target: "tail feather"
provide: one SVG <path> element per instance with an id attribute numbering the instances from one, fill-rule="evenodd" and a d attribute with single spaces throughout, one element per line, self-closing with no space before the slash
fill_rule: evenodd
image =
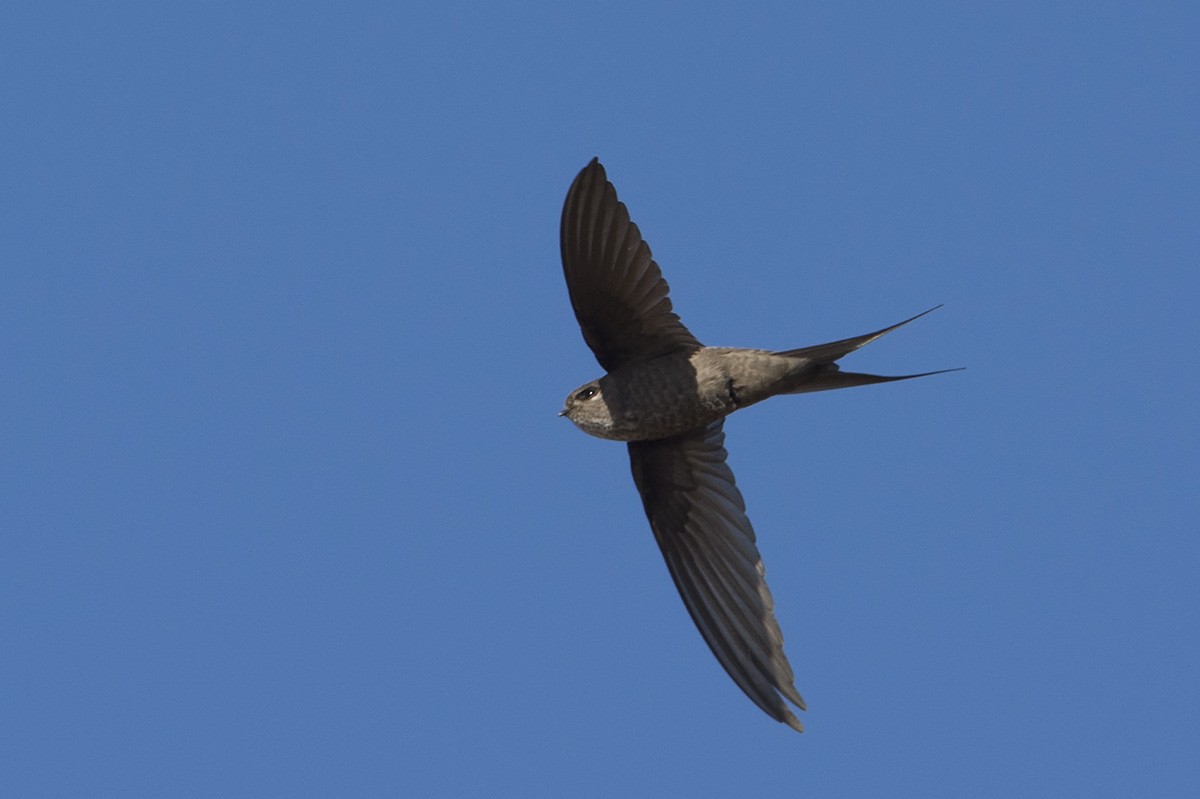
<path id="1" fill-rule="evenodd" d="M 874 332 L 833 342 L 785 351 L 777 354 L 793 357 L 800 357 L 821 363 L 831 363 L 893 331 L 942 307 L 940 304 L 903 321 Z"/>
<path id="2" fill-rule="evenodd" d="M 804 384 L 785 393 L 797 394 L 904 380 L 962 370 L 960 369 L 947 369 L 908 375 L 888 376 L 840 371 L 835 361 L 891 332 L 943 306 L 938 305 L 901 322 L 871 333 L 838 341 L 780 352 L 779 355 L 805 359 L 822 365 Z"/>
<path id="3" fill-rule="evenodd" d="M 817 374 L 809 381 L 797 388 L 785 393 L 796 394 L 837 389 L 857 386 L 899 381 L 963 370 L 963 368 L 956 368 L 932 371 L 924 373 L 895 376 L 886 376 L 862 373 L 840 372 L 834 363 Z"/>

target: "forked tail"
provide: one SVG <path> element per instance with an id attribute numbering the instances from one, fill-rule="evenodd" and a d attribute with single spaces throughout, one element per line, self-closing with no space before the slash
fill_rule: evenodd
<path id="1" fill-rule="evenodd" d="M 819 363 L 823 368 L 817 372 L 811 380 L 788 393 L 796 394 L 904 380 L 962 370 L 959 368 L 939 370 L 916 374 L 893 376 L 885 376 L 841 371 L 835 361 L 893 331 L 943 306 L 939 305 L 903 321 L 874 332 L 833 342 L 780 352 L 778 354 L 791 357 L 802 358 Z"/>

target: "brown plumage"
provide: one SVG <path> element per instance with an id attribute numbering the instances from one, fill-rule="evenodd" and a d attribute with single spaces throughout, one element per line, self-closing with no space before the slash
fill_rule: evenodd
<path id="1" fill-rule="evenodd" d="M 703 346 L 673 312 L 666 281 L 596 158 L 578 174 L 567 195 L 561 222 L 562 261 L 571 301 L 585 340 L 607 374 L 576 389 L 567 398 L 562 414 L 590 435 L 628 442 L 633 476 L 653 532 L 684 603 L 710 649 L 740 688 L 767 714 L 799 731 L 803 728 L 787 702 L 802 710 L 806 707 L 795 686 L 744 502 L 725 459 L 723 420 L 728 414 L 777 394 L 808 392 L 907 379 L 926 375 L 886 376 L 841 372 L 834 361 L 919 316 L 866 335 L 784 352 Z"/>

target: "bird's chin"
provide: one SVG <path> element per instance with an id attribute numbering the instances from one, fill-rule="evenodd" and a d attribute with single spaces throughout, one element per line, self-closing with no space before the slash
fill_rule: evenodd
<path id="1" fill-rule="evenodd" d="M 611 423 L 600 422 L 586 417 L 582 419 L 574 417 L 569 417 L 571 421 L 578 429 L 587 434 L 594 437 L 606 440 L 626 440 L 621 436 L 616 434 Z"/>

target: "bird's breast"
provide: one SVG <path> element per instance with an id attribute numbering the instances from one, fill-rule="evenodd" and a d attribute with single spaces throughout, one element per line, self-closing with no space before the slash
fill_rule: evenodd
<path id="1" fill-rule="evenodd" d="M 637 364 L 620 367 L 600 380 L 602 394 L 611 422 L 611 427 L 603 437 L 629 441 L 668 438 L 706 425 L 732 412 L 736 407 L 726 376 L 704 361 L 682 355 L 672 355 Z"/>

